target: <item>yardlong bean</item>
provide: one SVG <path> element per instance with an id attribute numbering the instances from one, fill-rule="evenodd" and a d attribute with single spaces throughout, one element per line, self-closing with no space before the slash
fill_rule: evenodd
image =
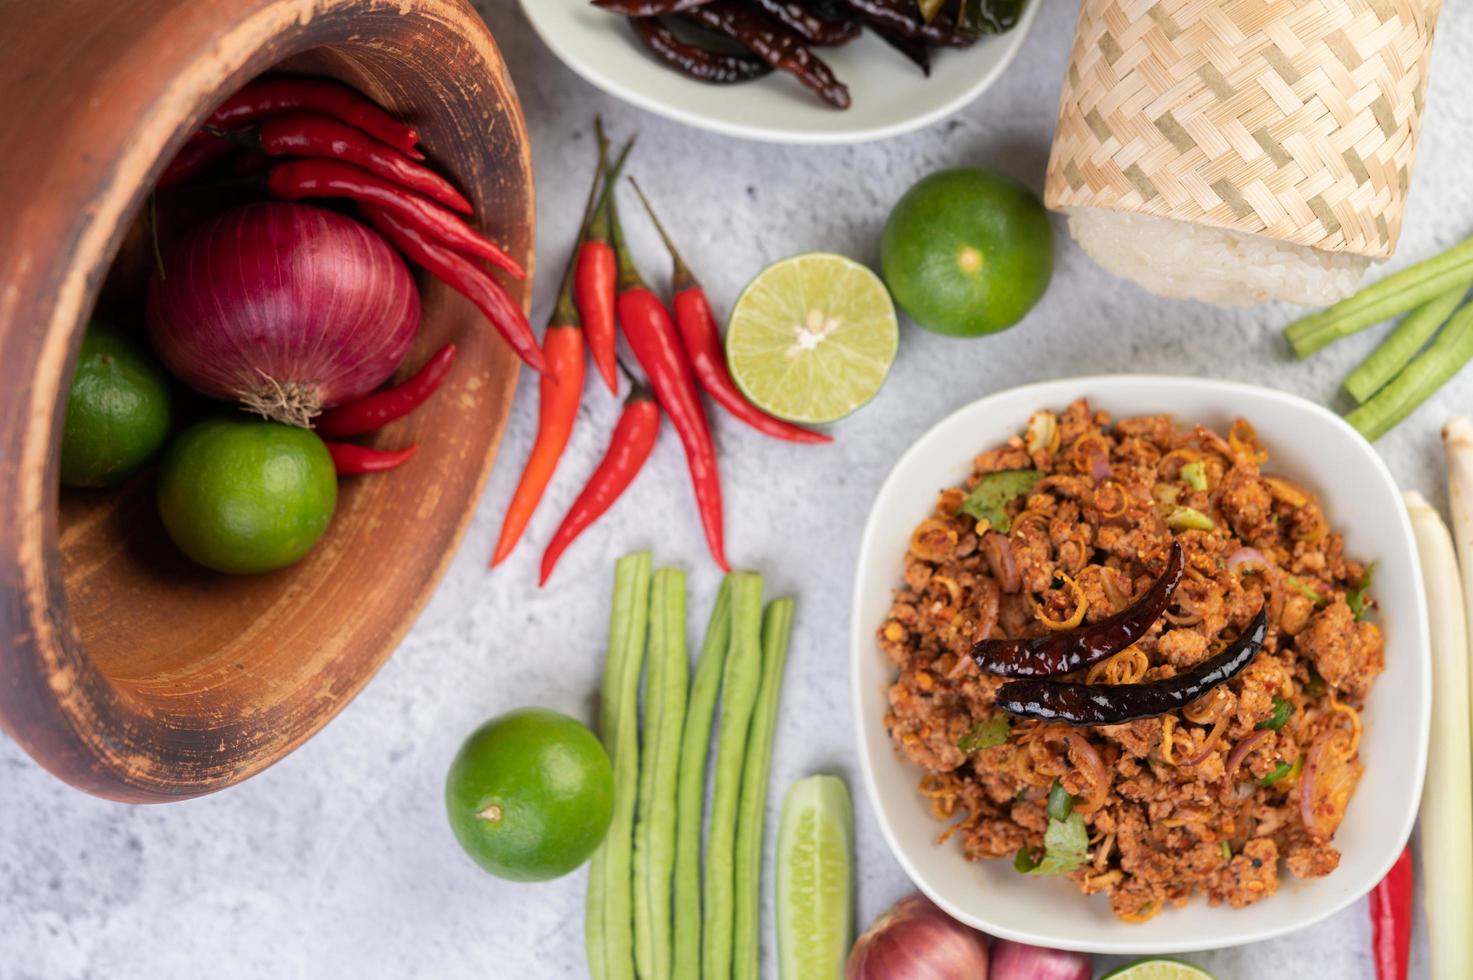
<path id="1" fill-rule="evenodd" d="M 744 572 L 732 578 L 731 640 L 723 674 L 717 755 L 703 891 L 702 976 L 719 979 L 731 976 L 734 933 L 734 887 L 736 822 L 750 722 L 761 679 L 762 656 L 761 645 L 762 576 Z"/>
<path id="2" fill-rule="evenodd" d="M 674 859 L 678 768 L 686 706 L 689 664 L 686 640 L 686 583 L 684 573 L 667 567 L 654 573 L 650 608 L 649 651 L 647 659 L 643 751 L 641 760 L 638 813 L 634 836 L 634 900 L 635 958 L 639 977 L 666 980 L 672 976 L 671 883 Z"/>
<path id="3" fill-rule="evenodd" d="M 706 766 L 714 717 L 731 635 L 732 575 L 723 580 L 709 621 L 689 695 L 679 763 L 677 797 L 676 844 L 673 893 L 674 913 L 674 940 L 673 973 L 677 978 L 699 977 L 701 961 L 701 848 L 706 782 Z"/>
<path id="4" fill-rule="evenodd" d="M 600 709 L 600 733 L 613 764 L 614 780 L 613 815 L 608 834 L 592 858 L 585 916 L 585 940 L 590 973 L 595 980 L 627 980 L 634 977 L 631 862 L 633 824 L 637 794 L 639 753 L 638 714 L 639 679 L 645 652 L 651 580 L 651 555 L 643 552 L 625 556 L 616 563 L 614 593 Z"/>
<path id="5" fill-rule="evenodd" d="M 749 731 L 736 830 L 734 892 L 734 946 L 732 975 L 735 980 L 759 980 L 761 967 L 760 912 L 762 853 L 770 768 L 780 691 L 788 652 L 795 605 L 791 597 L 770 602 L 764 616 L 762 630 L 762 674 Z"/>

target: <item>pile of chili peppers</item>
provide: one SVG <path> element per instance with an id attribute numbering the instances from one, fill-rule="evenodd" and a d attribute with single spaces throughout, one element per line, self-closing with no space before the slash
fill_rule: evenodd
<path id="1" fill-rule="evenodd" d="M 524 362 L 540 373 L 548 370 L 543 353 L 520 306 L 482 262 L 519 281 L 526 272 L 505 250 L 466 222 L 475 208 L 447 178 L 425 163 L 417 132 L 352 88 L 328 79 L 266 75 L 247 84 L 214 111 L 165 169 L 157 185 L 160 192 L 180 187 L 207 175 L 232 156 L 237 159 L 230 184 L 251 186 L 281 201 L 340 199 L 354 203 L 363 219 L 411 260 L 472 301 Z"/>
<path id="2" fill-rule="evenodd" d="M 597 122 L 599 161 L 585 206 L 577 246 L 566 269 L 541 347 L 548 367 L 539 386 L 539 429 L 519 483 L 508 506 L 491 565 L 498 565 L 510 555 L 527 527 L 569 441 L 581 401 L 588 357 L 611 392 L 618 392 L 618 336 L 621 332 L 647 383 L 625 368 L 631 387 L 605 455 L 548 544 L 541 563 L 540 581 L 545 584 L 566 547 L 609 509 L 639 473 L 655 445 L 663 414 L 668 415 L 685 451 L 702 525 L 712 557 L 726 571 L 722 496 L 716 448 L 700 390 L 733 415 L 767 435 L 800 444 L 826 443 L 830 437 L 767 415 L 740 394 L 727 368 L 717 321 L 708 298 L 637 184 L 633 184 L 673 257 L 673 305 L 668 307 L 647 285 L 635 267 L 624 240 L 615 191 L 633 141 L 610 164 L 608 140 Z"/>
<path id="3" fill-rule="evenodd" d="M 857 38 L 866 26 L 928 75 L 932 47 L 968 47 L 985 35 L 1007 32 L 1019 21 L 1025 0 L 592 0 L 595 6 L 627 17 L 639 42 L 658 59 L 690 77 L 713 84 L 730 84 L 759 78 L 776 69 L 792 75 L 832 107 L 845 110 L 851 103 L 849 91 L 813 49 L 841 46 Z M 703 42 L 699 33 L 744 47 L 746 53 L 733 53 Z"/>

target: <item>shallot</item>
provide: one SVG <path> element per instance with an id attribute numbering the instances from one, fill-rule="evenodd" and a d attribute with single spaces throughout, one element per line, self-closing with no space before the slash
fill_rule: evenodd
<path id="1" fill-rule="evenodd" d="M 989 980 L 1090 980 L 1092 973 L 1092 957 L 1085 953 L 1048 949 L 1000 939 L 994 942 L 992 954 L 992 966 Z"/>
<path id="2" fill-rule="evenodd" d="M 279 422 L 305 427 L 323 409 L 367 395 L 388 378 L 405 356 L 419 326 L 420 302 L 415 283 L 403 259 L 373 230 L 337 212 L 302 204 L 255 203 L 230 210 L 191 230 L 171 249 L 148 291 L 147 320 L 152 344 L 170 371 L 205 396 L 237 401 L 247 409 Z"/>
<path id="3" fill-rule="evenodd" d="M 951 918 L 924 895 L 915 893 L 902 900 L 877 919 L 855 943 L 846 966 L 846 980 L 979 980 L 988 976 L 988 954 L 985 936 L 975 930 Z"/>

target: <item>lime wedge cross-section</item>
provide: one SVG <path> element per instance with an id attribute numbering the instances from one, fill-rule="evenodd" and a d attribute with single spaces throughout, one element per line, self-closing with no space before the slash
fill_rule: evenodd
<path id="1" fill-rule="evenodd" d="M 852 882 L 851 861 L 853 830 L 852 806 L 844 782 L 836 776 L 816 775 L 797 781 L 789 790 L 782 809 L 777 855 L 777 925 L 780 980 L 833 980 L 842 975 L 852 940 Z"/>
<path id="2" fill-rule="evenodd" d="M 1146 959 L 1127 965 L 1105 975 L 1101 980 L 1214 980 L 1211 974 L 1194 966 L 1180 961 L 1168 959 Z"/>
<path id="3" fill-rule="evenodd" d="M 846 257 L 827 253 L 808 253 L 779 261 L 762 271 L 748 286 L 734 306 L 726 336 L 727 361 L 737 385 L 752 402 L 773 415 L 799 423 L 827 423 L 842 418 L 869 401 L 881 388 L 897 354 L 899 332 L 895 309 L 883 282 L 868 268 Z"/>

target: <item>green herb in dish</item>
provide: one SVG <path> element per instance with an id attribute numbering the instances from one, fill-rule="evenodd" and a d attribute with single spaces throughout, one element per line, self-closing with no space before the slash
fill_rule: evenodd
<path id="1" fill-rule="evenodd" d="M 1323 606 L 1327 600 L 1323 594 L 1309 584 L 1294 576 L 1288 576 L 1285 583 L 1292 589 L 1311 601 L 1317 607 Z"/>
<path id="2" fill-rule="evenodd" d="M 1302 755 L 1293 762 L 1283 761 L 1269 773 L 1259 779 L 1259 785 L 1265 787 L 1271 786 L 1286 778 L 1296 777 L 1303 768 L 1304 759 Z"/>
<path id="3" fill-rule="evenodd" d="M 1064 788 L 1059 780 L 1055 779 L 1049 793 L 1046 810 L 1051 820 L 1060 821 L 1067 820 L 1073 809 L 1074 799 Z"/>
<path id="4" fill-rule="evenodd" d="M 1178 531 L 1193 530 L 1210 531 L 1216 527 L 1215 522 L 1207 515 L 1191 507 L 1182 506 L 1176 508 L 1167 519 L 1167 524 L 1170 529 Z"/>
<path id="5" fill-rule="evenodd" d="M 1356 621 L 1363 620 L 1367 610 L 1369 599 L 1368 593 L 1372 583 L 1376 565 L 1373 561 L 1366 569 L 1359 584 L 1346 595 L 1346 601 L 1353 614 Z"/>
<path id="6" fill-rule="evenodd" d="M 958 742 L 958 747 L 963 754 L 969 756 L 980 750 L 1004 744 L 1007 740 L 1011 724 L 1007 716 L 1000 714 L 974 725 Z"/>
<path id="7" fill-rule="evenodd" d="M 1015 860 L 1015 867 L 1026 873 L 1040 875 L 1062 875 L 1074 871 L 1086 861 L 1088 849 L 1088 833 L 1081 814 L 1072 811 L 1064 820 L 1050 818 L 1044 837 L 1044 851 L 1042 857 L 1034 860 L 1031 867 L 1023 867 L 1034 855 L 1027 855 L 1021 850 Z"/>
<path id="8" fill-rule="evenodd" d="M 959 507 L 960 511 L 980 521 L 987 520 L 991 528 L 1005 534 L 1011 531 L 1011 518 L 1006 509 L 1008 503 L 1030 492 L 1043 476 L 1041 472 L 1033 470 L 1003 470 L 984 475 Z"/>
<path id="9" fill-rule="evenodd" d="M 1195 491 L 1204 491 L 1208 489 L 1208 485 L 1204 460 L 1194 460 L 1182 466 L 1180 470 L 1180 477 Z"/>
<path id="10" fill-rule="evenodd" d="M 1270 718 L 1258 723 L 1255 728 L 1261 730 L 1267 730 L 1276 732 L 1282 729 L 1294 713 L 1295 708 L 1292 703 L 1276 695 L 1273 699 L 1273 712 Z"/>
<path id="11" fill-rule="evenodd" d="M 1230 843 L 1227 841 L 1221 841 L 1221 850 L 1224 860 L 1230 861 L 1232 858 L 1232 852 Z"/>

